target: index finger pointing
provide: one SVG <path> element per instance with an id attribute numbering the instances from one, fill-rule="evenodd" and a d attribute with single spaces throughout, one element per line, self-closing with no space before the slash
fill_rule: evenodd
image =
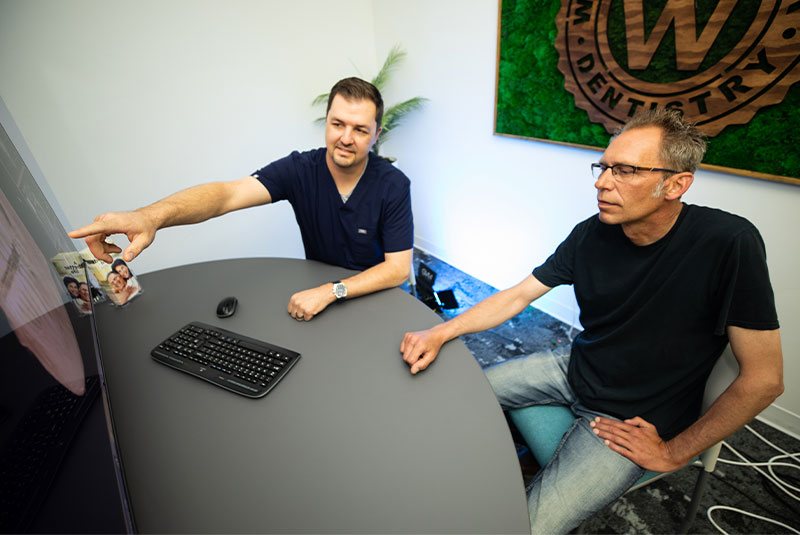
<path id="1" fill-rule="evenodd" d="M 95 222 L 80 228 L 74 230 L 68 233 L 68 236 L 75 239 L 84 238 L 92 235 L 99 234 L 103 234 L 107 232 L 106 226 L 103 222 L 99 221 L 95 221 Z"/>

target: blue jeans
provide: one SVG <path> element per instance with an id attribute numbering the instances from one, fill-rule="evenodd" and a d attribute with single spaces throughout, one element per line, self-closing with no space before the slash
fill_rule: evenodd
<path id="1" fill-rule="evenodd" d="M 537 474 L 529 487 L 528 504 L 532 534 L 566 533 L 626 492 L 644 474 L 644 469 L 612 450 L 593 432 L 589 424 L 596 416 L 610 416 L 589 410 L 578 402 L 567 381 L 567 371 L 570 355 L 568 347 L 553 351 L 546 351 L 507 361 L 487 369 L 486 374 L 504 410 L 540 405 L 568 405 L 577 417 L 570 429 L 565 434 L 552 458 Z"/>

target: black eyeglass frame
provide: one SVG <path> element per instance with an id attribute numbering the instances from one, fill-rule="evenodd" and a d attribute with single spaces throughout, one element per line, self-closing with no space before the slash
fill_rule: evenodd
<path id="1" fill-rule="evenodd" d="M 622 164 L 608 165 L 600 162 L 591 164 L 593 178 L 598 179 L 607 169 L 611 169 L 613 177 L 630 177 L 639 171 L 658 172 L 665 172 L 674 174 L 678 174 L 680 172 L 675 170 L 662 168 L 650 168 L 642 167 L 626 164 Z M 629 172 L 621 172 L 622 168 L 633 170 Z M 595 169 L 599 169 L 600 171 L 595 177 Z"/>

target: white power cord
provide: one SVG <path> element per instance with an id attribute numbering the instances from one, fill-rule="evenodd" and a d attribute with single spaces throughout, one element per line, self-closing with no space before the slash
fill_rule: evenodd
<path id="1" fill-rule="evenodd" d="M 780 526 L 800 535 L 800 531 L 799 531 L 788 525 L 772 519 L 727 506 L 717 505 L 709 508 L 707 514 L 709 520 L 714 526 L 718 530 L 725 535 L 730 535 L 715 522 L 711 515 L 712 511 L 719 510 L 726 510 L 738 513 L 774 524 Z"/>
<path id="2" fill-rule="evenodd" d="M 733 465 L 752 467 L 795 501 L 800 501 L 800 489 L 787 483 L 774 472 L 773 468 L 779 466 L 800 470 L 800 464 L 788 462 L 776 462 L 786 458 L 800 463 L 800 453 L 788 453 L 765 438 L 749 426 L 744 427 L 769 446 L 781 452 L 781 455 L 777 455 L 771 458 L 766 462 L 751 462 L 726 442 L 721 443 L 743 461 L 737 461 L 719 458 L 717 462 Z M 728 506 L 717 505 L 710 507 L 707 511 L 707 516 L 709 520 L 716 529 L 725 535 L 729 535 L 712 519 L 712 512 L 718 510 L 727 510 L 768 522 L 780 526 L 800 535 L 800 531 L 788 525 L 778 521 Z M 767 471 L 761 470 L 762 465 L 767 467 Z"/>

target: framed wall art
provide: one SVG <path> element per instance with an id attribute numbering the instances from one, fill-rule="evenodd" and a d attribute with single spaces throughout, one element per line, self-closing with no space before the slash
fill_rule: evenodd
<path id="1" fill-rule="evenodd" d="M 602 150 L 613 132 L 638 110 L 658 106 L 678 109 L 709 136 L 709 147 L 702 167 L 800 185 L 800 62 L 800 0 L 500 0 L 495 115 L 495 133 Z"/>

